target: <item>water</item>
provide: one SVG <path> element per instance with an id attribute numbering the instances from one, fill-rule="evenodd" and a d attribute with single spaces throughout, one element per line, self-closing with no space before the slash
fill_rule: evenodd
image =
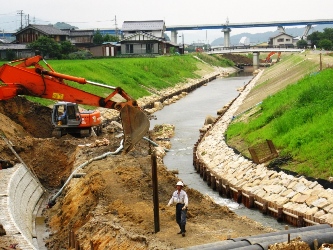
<path id="1" fill-rule="evenodd" d="M 190 93 L 186 97 L 181 99 L 174 104 L 166 106 L 161 110 L 155 113 L 157 120 L 151 120 L 150 130 L 157 124 L 171 124 L 175 125 L 175 134 L 171 141 L 172 147 L 170 152 L 168 152 L 164 158 L 164 163 L 169 170 L 178 170 L 178 177 L 183 181 L 186 186 L 197 190 L 201 193 L 209 196 L 218 204 L 227 206 L 236 213 L 242 216 L 246 216 L 267 226 L 280 230 L 284 229 L 285 224 L 278 223 L 275 219 L 264 215 L 257 210 L 248 209 L 241 204 L 229 199 L 219 196 L 218 192 L 213 191 L 200 177 L 196 172 L 193 166 L 193 147 L 198 139 L 200 134 L 199 130 L 204 124 L 205 119 L 208 114 L 217 117 L 216 112 L 239 95 L 237 89 L 248 83 L 252 78 L 252 76 L 244 76 L 236 75 L 235 77 L 223 78 L 217 79 L 198 89 Z"/>

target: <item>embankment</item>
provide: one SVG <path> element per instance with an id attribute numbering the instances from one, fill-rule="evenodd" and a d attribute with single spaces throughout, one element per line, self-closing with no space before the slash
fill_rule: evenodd
<path id="1" fill-rule="evenodd" d="M 256 82 L 261 77 L 262 71 L 249 82 L 243 92 L 232 102 L 227 110 L 205 134 L 203 134 L 195 146 L 193 163 L 197 171 L 212 188 L 217 190 L 222 194 L 234 199 L 245 204 L 248 208 L 256 208 L 265 213 L 294 225 L 301 226 L 313 225 L 325 223 L 333 225 L 333 190 L 329 189 L 324 189 L 317 181 L 309 181 L 302 176 L 296 177 L 288 174 L 267 169 L 263 164 L 256 164 L 233 151 L 233 149 L 229 148 L 224 139 L 224 133 L 238 108 L 242 103 L 249 92 Z"/>

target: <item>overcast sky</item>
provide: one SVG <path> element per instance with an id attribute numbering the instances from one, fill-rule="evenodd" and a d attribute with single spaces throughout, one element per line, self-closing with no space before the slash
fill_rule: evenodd
<path id="1" fill-rule="evenodd" d="M 54 1 L 40 0 L 31 0 L 27 1 L 17 0 L 10 0 L 3 4 L 5 0 L 1 0 L 0 17 L 0 30 L 7 32 L 16 31 L 21 25 L 21 15 L 19 14 L 22 10 L 23 16 L 23 27 L 27 22 L 27 16 L 29 15 L 30 23 L 41 24 L 54 24 L 57 22 L 65 22 L 82 29 L 92 29 L 115 28 L 115 16 L 118 29 L 121 29 L 123 21 L 165 20 L 166 26 L 177 25 L 208 24 L 224 24 L 228 18 L 230 23 L 284 21 L 327 19 L 333 19 L 333 0 L 321 0 L 308 2 L 303 0 L 280 0 L 276 1 L 266 0 L 238 0 L 234 1 L 216 0 L 193 1 L 187 0 L 172 0 L 164 1 L 142 0 L 123 0 L 119 1 L 105 0 L 96 0 L 92 1 L 84 0 L 58 0 Z M 179 31 L 184 34 L 185 43 L 189 43 L 208 40 L 210 42 L 220 37 L 223 37 L 221 30 L 210 30 L 206 31 Z M 245 32 L 254 33 L 277 30 L 274 26 L 269 28 L 237 29 L 232 30 L 231 36 Z"/>

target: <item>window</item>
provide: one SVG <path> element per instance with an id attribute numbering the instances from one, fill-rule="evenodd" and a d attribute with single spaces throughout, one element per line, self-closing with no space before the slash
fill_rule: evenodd
<path id="1" fill-rule="evenodd" d="M 280 38 L 276 40 L 278 41 L 276 42 L 284 42 L 284 38 Z"/>
<path id="2" fill-rule="evenodd" d="M 146 44 L 146 53 L 154 53 L 154 44 Z"/>
<path id="3" fill-rule="evenodd" d="M 126 44 L 126 53 L 133 53 L 133 44 Z"/>
<path id="4" fill-rule="evenodd" d="M 286 43 L 288 41 L 289 43 L 290 39 L 286 39 Z"/>

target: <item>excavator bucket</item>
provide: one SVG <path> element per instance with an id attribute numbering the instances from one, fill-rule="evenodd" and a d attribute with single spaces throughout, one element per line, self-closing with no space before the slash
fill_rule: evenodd
<path id="1" fill-rule="evenodd" d="M 149 129 L 150 125 L 148 118 L 140 108 L 134 106 L 126 105 L 120 110 L 120 114 L 122 122 L 124 137 L 123 148 L 124 146 L 124 153 L 128 153 L 139 140 L 142 139 Z"/>

